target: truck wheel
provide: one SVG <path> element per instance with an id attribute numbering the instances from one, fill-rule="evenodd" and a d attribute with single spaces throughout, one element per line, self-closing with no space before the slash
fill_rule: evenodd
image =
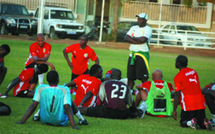
<path id="1" fill-rule="evenodd" d="M 52 28 L 51 27 L 49 36 L 52 40 L 55 36 L 55 30 L 56 29 Z"/>
<path id="2" fill-rule="evenodd" d="M 0 34 L 5 35 L 9 34 L 8 33 L 7 29 L 6 28 L 5 23 L 2 23 L 1 27 L 0 28 Z"/>

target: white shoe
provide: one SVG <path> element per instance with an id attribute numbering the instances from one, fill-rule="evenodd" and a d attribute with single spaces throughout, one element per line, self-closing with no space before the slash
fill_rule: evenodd
<path id="1" fill-rule="evenodd" d="M 144 118 L 145 111 L 144 111 L 140 109 L 138 109 L 139 111 L 139 118 Z"/>
<path id="2" fill-rule="evenodd" d="M 144 103 L 142 102 L 139 107 L 139 112 L 140 110 L 139 114 L 140 112 L 139 117 L 142 118 L 143 118 L 146 111 L 147 107 L 146 103 L 142 104 Z"/>

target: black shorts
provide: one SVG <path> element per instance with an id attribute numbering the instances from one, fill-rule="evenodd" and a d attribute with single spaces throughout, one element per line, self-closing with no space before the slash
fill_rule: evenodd
<path id="1" fill-rule="evenodd" d="M 129 57 L 127 67 L 127 78 L 133 80 L 139 79 L 140 80 L 145 79 L 146 81 L 149 77 L 148 78 L 148 73 L 147 68 L 145 62 L 143 58 L 139 56 L 136 56 L 136 60 L 134 64 L 135 65 L 130 65 L 131 59 L 131 57 Z"/>
<path id="2" fill-rule="evenodd" d="M 124 111 L 122 111 L 111 109 L 106 108 L 103 106 L 97 106 L 95 107 L 91 107 L 87 108 L 87 115 L 93 117 L 109 118 L 112 119 L 125 119 L 129 118 L 130 110 L 128 109 Z"/>
<path id="3" fill-rule="evenodd" d="M 200 109 L 202 110 L 188 111 L 181 110 L 180 121 L 181 126 L 184 127 L 186 127 L 182 125 L 182 122 L 185 121 L 189 121 L 193 118 L 195 117 L 197 119 L 197 123 L 200 127 L 201 128 L 205 129 L 204 122 L 204 118 L 206 118 L 205 113 L 205 109 Z"/>
<path id="4" fill-rule="evenodd" d="M 80 75 L 77 75 L 73 73 L 72 72 L 71 81 L 78 77 Z M 89 69 L 88 69 L 82 74 L 89 74 Z"/>
<path id="5" fill-rule="evenodd" d="M 24 90 L 22 91 L 15 96 L 17 97 L 27 97 L 27 95 L 29 91 L 30 90 Z"/>
<path id="6" fill-rule="evenodd" d="M 24 68 L 35 68 L 39 65 L 35 63 L 32 63 L 27 66 Z M 34 75 L 34 76 L 31 83 L 33 83 L 37 84 L 38 82 L 38 75 Z"/>

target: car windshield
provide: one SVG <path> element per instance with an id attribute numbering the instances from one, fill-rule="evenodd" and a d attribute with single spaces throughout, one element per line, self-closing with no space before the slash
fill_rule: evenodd
<path id="1" fill-rule="evenodd" d="M 196 27 L 192 26 L 177 26 L 177 30 L 185 30 L 183 31 L 178 31 L 178 33 L 185 33 L 185 31 L 199 31 Z M 191 33 L 195 33 L 193 32 L 188 32 Z"/>
<path id="2" fill-rule="evenodd" d="M 29 14 L 25 6 L 19 5 L 5 4 L 3 5 L 2 6 L 2 11 L 0 11 L 4 14 L 9 14 L 24 15 L 29 15 Z"/>
<path id="3" fill-rule="evenodd" d="M 70 11 L 64 11 L 52 10 L 51 13 L 51 19 L 65 19 L 74 20 L 75 19 L 72 12 Z"/>

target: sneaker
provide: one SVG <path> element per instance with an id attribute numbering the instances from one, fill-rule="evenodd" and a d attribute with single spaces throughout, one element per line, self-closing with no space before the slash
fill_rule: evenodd
<path id="1" fill-rule="evenodd" d="M 210 131 L 212 130 L 212 126 L 210 122 L 206 117 L 204 120 L 204 124 L 207 130 Z"/>
<path id="2" fill-rule="evenodd" d="M 197 120 L 198 119 L 194 118 L 191 120 L 191 125 L 189 126 L 193 129 L 198 130 L 199 128 L 198 123 L 197 125 Z"/>
<path id="3" fill-rule="evenodd" d="M 33 116 L 33 120 L 36 121 L 40 121 L 40 116 Z"/>
<path id="4" fill-rule="evenodd" d="M 215 122 L 212 118 L 210 121 L 210 123 L 214 128 L 215 126 Z"/>
<path id="5" fill-rule="evenodd" d="M 78 121 L 79 125 L 88 125 L 88 123 L 86 119 L 83 120 L 79 119 L 79 123 Z"/>
<path id="6" fill-rule="evenodd" d="M 144 111 L 140 109 L 138 109 L 139 111 L 139 118 L 144 118 L 145 111 Z"/>

